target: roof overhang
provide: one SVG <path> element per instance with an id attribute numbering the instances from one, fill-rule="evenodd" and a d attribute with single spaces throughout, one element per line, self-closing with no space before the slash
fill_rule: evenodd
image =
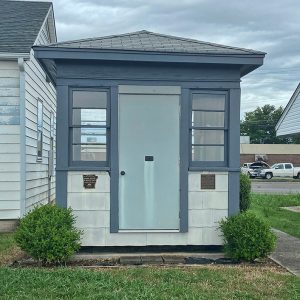
<path id="1" fill-rule="evenodd" d="M 30 54 L 28 53 L 18 53 L 4 52 L 0 52 L 0 59 L 3 60 L 17 60 L 19 58 L 28 59 L 30 58 Z"/>
<path id="2" fill-rule="evenodd" d="M 167 63 L 204 64 L 222 64 L 235 65 L 239 67 L 241 72 L 241 77 L 249 73 L 262 65 L 265 53 L 257 54 L 215 54 L 207 53 L 201 54 L 170 52 L 142 51 L 130 50 L 99 49 L 83 48 L 69 48 L 42 46 L 33 46 L 34 54 L 35 58 L 38 60 L 49 76 L 53 81 L 55 78 L 55 74 L 50 74 L 53 67 L 51 61 L 55 64 L 55 60 L 86 60 L 109 61 L 123 61 Z"/>

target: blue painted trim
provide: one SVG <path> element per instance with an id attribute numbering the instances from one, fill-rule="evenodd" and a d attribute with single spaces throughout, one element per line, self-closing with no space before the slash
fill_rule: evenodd
<path id="1" fill-rule="evenodd" d="M 242 75 L 249 73 L 254 68 L 256 68 L 262 65 L 265 54 L 207 54 L 201 54 L 161 52 L 141 51 L 128 50 L 124 51 L 111 49 L 107 50 L 102 49 L 78 48 L 77 49 L 71 48 L 43 47 L 45 46 L 33 46 L 34 56 L 38 59 L 49 59 L 54 60 L 58 59 L 85 60 L 125 61 L 144 62 L 157 62 L 180 63 L 214 64 L 233 64 L 240 65 L 242 70 Z"/>
<path id="2" fill-rule="evenodd" d="M 188 105 L 189 99 L 189 89 L 181 89 L 180 116 L 180 232 L 188 232 L 188 178 L 189 156 L 188 146 L 189 142 L 189 112 Z"/>
<path id="3" fill-rule="evenodd" d="M 68 86 L 57 86 L 57 103 L 56 126 L 56 204 L 61 207 L 67 207 L 67 179 L 68 173 L 67 171 L 69 167 L 68 162 L 68 146 L 69 130 L 68 126 L 69 118 L 68 97 L 69 99 L 68 90 Z"/>
<path id="4" fill-rule="evenodd" d="M 202 169 L 208 167 L 228 167 L 228 137 L 230 133 L 228 132 L 229 108 L 229 91 L 221 89 L 191 89 L 190 92 L 188 101 L 189 109 L 189 166 L 193 168 L 197 168 Z M 224 146 L 224 161 L 192 161 L 192 139 L 191 130 L 195 128 L 196 129 L 201 128 L 196 126 L 192 126 L 192 98 L 193 94 L 217 94 L 224 95 L 225 97 L 224 119 L 224 127 L 213 128 L 209 128 L 203 127 L 203 130 L 219 130 L 224 131 L 224 144 L 216 144 L 216 146 Z M 201 146 L 205 146 L 203 143 Z M 211 143 L 209 146 L 213 146 Z"/>
<path id="5" fill-rule="evenodd" d="M 68 112 L 70 117 L 68 122 L 69 136 L 68 149 L 69 147 L 69 166 L 76 168 L 76 167 L 80 168 L 82 167 L 103 169 L 107 168 L 109 166 L 110 156 L 110 125 L 111 121 L 110 114 L 110 87 L 98 87 L 92 86 L 94 87 L 79 86 L 75 87 L 73 86 L 69 86 L 69 98 L 68 96 L 69 105 Z M 77 127 L 78 128 L 82 128 L 82 126 L 73 126 L 72 122 L 73 106 L 73 91 L 92 91 L 107 92 L 107 104 L 106 108 L 107 112 L 106 128 L 106 161 L 77 161 L 73 160 L 73 156 L 72 145 L 73 138 L 70 129 Z"/>
<path id="6" fill-rule="evenodd" d="M 238 172 L 229 172 L 228 175 L 228 215 L 231 216 L 238 214 L 240 210 L 239 205 L 240 184 L 240 173 Z"/>
<path id="7" fill-rule="evenodd" d="M 111 79 L 105 78 L 98 79 L 94 78 L 57 78 L 57 85 L 81 86 L 90 87 L 94 87 L 96 86 L 101 87 L 119 85 L 150 85 L 148 86 L 157 85 L 166 85 L 170 86 L 174 85 L 178 86 L 179 84 L 182 88 L 201 89 L 220 89 L 227 90 L 231 88 L 240 88 L 240 80 L 210 79 L 211 80 L 200 79 L 197 81 L 191 81 L 191 79 L 183 79 L 179 81 L 167 79 L 159 79 L 161 80 L 153 79 L 144 79 L 142 78 L 138 79 L 136 78 L 131 80 L 122 78 Z"/>
<path id="8" fill-rule="evenodd" d="M 229 99 L 230 103 L 229 108 L 230 108 L 229 117 L 229 133 L 230 131 L 229 140 L 229 168 L 234 169 L 238 169 L 240 166 L 240 89 L 231 89 Z M 229 216 L 237 214 L 239 211 L 239 204 L 240 182 L 240 177 L 239 172 L 229 172 L 228 181 L 228 206 L 228 210 Z"/>
<path id="9" fill-rule="evenodd" d="M 119 118 L 118 113 L 119 115 L 118 108 L 118 86 L 112 86 L 111 89 L 111 143 L 110 158 L 111 156 L 110 165 L 111 170 L 110 173 L 110 232 L 114 233 L 118 232 L 119 228 L 119 198 L 118 200 L 119 192 L 119 166 L 118 133 L 118 126 Z"/>

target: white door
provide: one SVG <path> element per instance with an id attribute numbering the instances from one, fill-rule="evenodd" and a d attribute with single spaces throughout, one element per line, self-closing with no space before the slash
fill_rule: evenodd
<path id="1" fill-rule="evenodd" d="M 179 101 L 179 95 L 154 95 L 120 94 L 119 99 L 119 220 L 119 229 L 124 230 L 172 230 L 179 229 L 179 133 L 180 110 Z"/>

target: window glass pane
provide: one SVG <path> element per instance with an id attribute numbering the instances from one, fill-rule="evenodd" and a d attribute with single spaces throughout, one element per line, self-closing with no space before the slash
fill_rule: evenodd
<path id="1" fill-rule="evenodd" d="M 291 164 L 285 164 L 285 169 L 292 169 L 292 168 Z"/>
<path id="2" fill-rule="evenodd" d="M 197 111 L 193 111 L 192 116 L 192 126 L 207 127 L 224 127 L 224 112 L 215 112 Z"/>
<path id="3" fill-rule="evenodd" d="M 224 131 L 222 130 L 192 130 L 192 144 L 224 144 Z"/>
<path id="4" fill-rule="evenodd" d="M 86 127 L 82 128 L 73 128 L 73 144 L 78 144 L 82 143 L 87 144 L 106 144 L 106 129 L 104 128 L 93 128 Z"/>
<path id="5" fill-rule="evenodd" d="M 37 128 L 38 130 L 42 130 L 43 126 L 43 105 L 42 101 L 38 100 L 37 105 Z"/>
<path id="6" fill-rule="evenodd" d="M 42 160 L 43 142 L 43 102 L 40 100 L 38 100 L 37 103 L 37 160 Z"/>
<path id="7" fill-rule="evenodd" d="M 37 133 L 37 157 L 38 161 L 40 159 L 42 159 L 43 142 L 43 135 L 42 131 L 39 130 Z"/>
<path id="8" fill-rule="evenodd" d="M 55 113 L 51 112 L 50 117 L 50 138 L 54 138 L 55 131 L 54 124 L 54 114 Z"/>
<path id="9" fill-rule="evenodd" d="M 192 109 L 195 110 L 224 110 L 225 108 L 225 95 L 223 94 L 193 94 L 192 97 Z"/>
<path id="10" fill-rule="evenodd" d="M 195 161 L 224 161 L 224 146 L 192 146 L 192 160 Z"/>
<path id="11" fill-rule="evenodd" d="M 94 145 L 90 144 L 88 145 L 74 145 L 72 146 L 73 154 L 73 160 L 76 161 L 106 161 L 106 145 Z"/>
<path id="12" fill-rule="evenodd" d="M 90 125 L 97 126 L 102 125 L 102 126 L 106 125 L 106 109 L 73 109 L 73 125 Z"/>
<path id="13" fill-rule="evenodd" d="M 106 108 L 107 106 L 107 92 L 93 91 L 73 91 L 73 107 L 84 108 Z"/>

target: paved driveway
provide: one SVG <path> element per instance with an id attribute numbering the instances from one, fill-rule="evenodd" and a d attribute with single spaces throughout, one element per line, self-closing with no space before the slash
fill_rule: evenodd
<path id="1" fill-rule="evenodd" d="M 271 258 L 278 263 L 287 269 L 292 273 L 300 277 L 300 239 L 297 238 L 275 229 L 273 229 L 278 238 L 275 251 L 271 254 Z"/>
<path id="2" fill-rule="evenodd" d="M 296 193 L 300 193 L 300 182 L 281 182 L 269 181 L 265 180 L 267 181 L 252 181 L 251 183 L 252 191 L 256 193 L 281 194 Z"/>

